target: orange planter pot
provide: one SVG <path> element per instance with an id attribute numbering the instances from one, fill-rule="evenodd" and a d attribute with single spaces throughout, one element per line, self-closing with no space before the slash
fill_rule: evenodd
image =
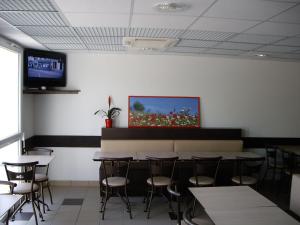
<path id="1" fill-rule="evenodd" d="M 112 119 L 105 119 L 106 128 L 112 128 L 112 121 L 113 123 Z"/>

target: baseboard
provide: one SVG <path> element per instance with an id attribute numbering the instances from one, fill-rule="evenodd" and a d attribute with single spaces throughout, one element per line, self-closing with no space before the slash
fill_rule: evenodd
<path id="1" fill-rule="evenodd" d="M 75 180 L 77 181 L 69 180 L 51 180 L 50 182 L 51 186 L 64 186 L 81 187 L 95 187 L 99 186 L 99 181 L 79 181 Z"/>

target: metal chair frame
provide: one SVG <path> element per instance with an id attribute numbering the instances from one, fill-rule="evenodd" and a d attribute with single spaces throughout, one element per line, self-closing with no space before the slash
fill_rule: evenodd
<path id="1" fill-rule="evenodd" d="M 120 198 L 125 205 L 126 205 L 127 211 L 129 214 L 131 220 L 132 216 L 131 207 L 127 192 L 128 174 L 129 174 L 130 164 L 133 159 L 133 157 L 123 157 L 121 158 L 104 158 L 100 159 L 103 170 L 103 179 L 101 175 L 100 180 L 100 192 L 101 204 L 100 211 L 102 214 L 102 220 L 104 220 L 106 205 L 109 199 L 113 194 L 113 189 L 116 189 L 116 193 Z M 126 167 L 125 172 L 125 176 L 123 176 L 126 180 L 125 185 L 120 187 L 115 187 L 109 186 L 108 178 L 113 177 L 117 175 L 120 175 L 120 170 L 122 162 Z M 124 187 L 124 192 L 125 200 L 124 198 L 121 194 L 120 189 Z M 105 185 L 102 185 L 103 180 L 105 183 Z"/>
<path id="2" fill-rule="evenodd" d="M 245 176 L 245 167 L 248 171 L 247 172 L 252 175 L 256 173 L 257 175 L 256 189 L 257 189 L 260 183 L 260 178 L 261 168 L 263 164 L 265 159 L 264 157 L 258 158 L 241 157 L 237 157 L 236 160 L 236 170 L 238 174 L 239 178 L 239 185 L 246 185 L 244 184 L 243 183 L 243 176 Z M 251 165 L 248 163 L 257 163 Z"/>
<path id="3" fill-rule="evenodd" d="M 14 181 L 30 183 L 31 185 L 31 191 L 30 193 L 26 193 L 24 194 L 25 198 L 23 202 L 19 205 L 12 215 L 13 218 L 17 212 L 17 211 L 21 210 L 25 203 L 26 203 L 30 200 L 32 204 L 33 214 L 34 212 L 35 221 L 36 225 L 38 225 L 38 222 L 36 213 L 36 209 L 38 210 L 39 216 L 41 219 L 41 221 L 44 221 L 43 216 L 40 209 L 39 202 L 40 193 L 36 192 L 33 191 L 33 187 L 35 183 L 35 173 L 36 165 L 39 163 L 36 161 L 37 162 L 23 163 L 15 163 L 3 162 L 7 176 L 8 181 Z M 18 170 L 14 170 L 10 169 L 11 167 L 16 168 L 18 168 Z"/>
<path id="4" fill-rule="evenodd" d="M 151 157 L 145 157 L 148 161 L 148 169 L 150 174 L 151 184 L 150 186 L 146 181 L 147 185 L 147 193 L 144 199 L 145 205 L 144 213 L 145 212 L 147 212 L 147 219 L 151 218 L 150 217 L 151 207 L 152 201 L 154 197 L 154 193 L 158 192 L 157 191 L 157 187 L 159 189 L 158 193 L 166 198 L 169 204 L 169 208 L 173 211 L 171 200 L 163 193 L 163 187 L 167 188 L 167 184 L 166 186 L 160 186 L 156 187 L 154 183 L 154 178 L 158 175 L 164 175 L 163 172 L 167 168 L 166 164 L 170 164 L 171 162 L 171 172 L 168 178 L 170 178 L 172 185 L 176 162 L 178 159 L 178 157 L 169 157 L 165 158 Z"/>
<path id="5" fill-rule="evenodd" d="M 43 206 L 43 211 L 45 214 L 45 206 L 46 206 L 48 211 L 50 211 L 49 205 L 45 203 L 44 192 L 44 188 L 46 187 L 48 191 L 50 199 L 51 204 L 53 204 L 53 199 L 49 181 L 48 180 L 46 181 L 36 181 L 36 183 L 38 183 L 40 187 L 41 192 L 42 202 L 41 202 Z M 46 154 L 51 156 L 54 151 L 52 149 L 39 147 L 34 147 L 36 148 L 32 148 L 28 149 L 24 148 L 25 151 L 27 155 L 39 155 L 37 154 L 32 154 L 35 153 L 43 153 L 44 156 Z M 36 169 L 40 168 L 44 168 L 46 170 L 44 171 L 43 171 L 48 178 L 49 165 L 38 165 L 37 164 Z"/>
<path id="6" fill-rule="evenodd" d="M 211 186 L 215 186 L 216 181 L 219 168 L 222 158 L 222 156 L 214 157 L 200 157 L 192 156 L 193 164 L 193 176 L 195 177 L 196 181 L 196 185 L 193 186 L 200 187 Z M 213 176 L 210 176 L 214 179 L 214 183 L 211 185 L 203 185 L 199 184 L 198 177 L 201 173 L 199 173 L 199 167 L 210 167 Z M 196 199 L 194 196 L 193 205 L 193 215 L 194 215 L 196 204 Z"/>

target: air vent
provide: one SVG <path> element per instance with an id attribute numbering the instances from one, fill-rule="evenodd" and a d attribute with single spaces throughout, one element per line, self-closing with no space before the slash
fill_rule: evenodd
<path id="1" fill-rule="evenodd" d="M 128 47 L 129 48 L 141 50 L 163 50 L 169 47 L 170 47 L 174 46 L 177 42 L 178 41 L 177 39 L 163 38 L 154 38 L 134 37 L 124 37 L 123 40 L 123 45 Z"/>

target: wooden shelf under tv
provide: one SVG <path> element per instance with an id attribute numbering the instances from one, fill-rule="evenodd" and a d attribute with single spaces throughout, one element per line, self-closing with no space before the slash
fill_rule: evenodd
<path id="1" fill-rule="evenodd" d="M 79 90 L 62 90 L 56 89 L 50 90 L 52 89 L 48 90 L 31 89 L 24 89 L 23 92 L 25 94 L 77 94 L 81 91 Z"/>

